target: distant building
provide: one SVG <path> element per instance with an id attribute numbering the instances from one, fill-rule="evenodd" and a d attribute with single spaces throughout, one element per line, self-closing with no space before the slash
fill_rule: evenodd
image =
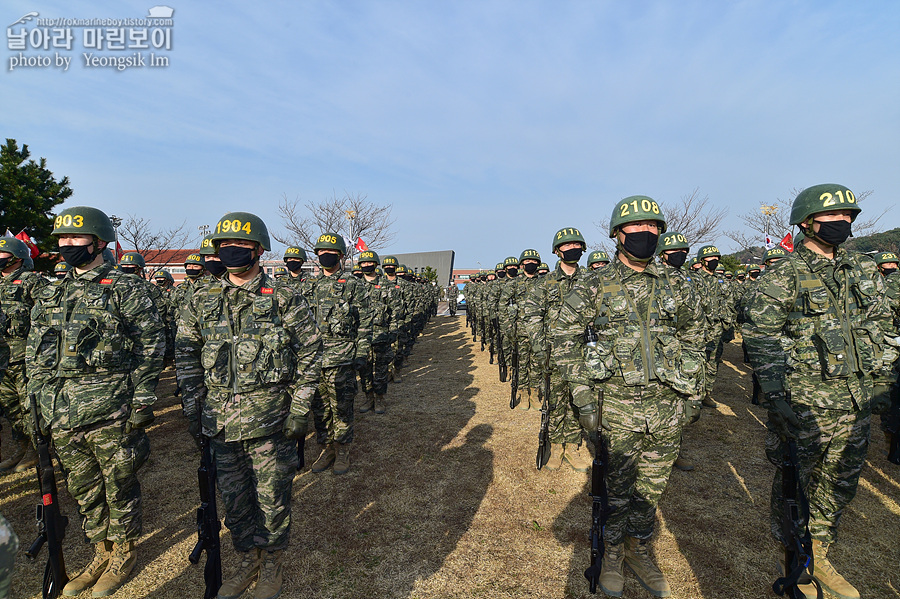
<path id="1" fill-rule="evenodd" d="M 391 255 L 395 256 L 400 264 L 404 264 L 415 274 L 421 274 L 425 272 L 426 267 L 430 267 L 436 271 L 438 285 L 445 287 L 451 283 L 451 277 L 455 255 L 454 250 L 446 250 L 442 251 L 436 251 L 400 254 L 391 254 L 386 252 L 382 255 Z"/>

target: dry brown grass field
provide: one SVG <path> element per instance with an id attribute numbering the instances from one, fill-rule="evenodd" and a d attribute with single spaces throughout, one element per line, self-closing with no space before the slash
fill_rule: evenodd
<path id="1" fill-rule="evenodd" d="M 390 385 L 387 415 L 357 414 L 352 470 L 344 476 L 311 473 L 308 466 L 317 456 L 317 446 L 310 437 L 306 453 L 307 467 L 295 478 L 292 533 L 283 598 L 570 598 L 590 596 L 582 573 L 589 561 L 587 538 L 590 514 L 587 473 L 537 471 L 534 465 L 540 412 L 508 409 L 509 390 L 464 328 L 463 312 L 455 318 L 439 316 L 431 320 L 402 373 L 403 383 Z M 774 598 L 771 590 L 777 549 L 769 534 L 768 505 L 773 468 L 763 456 L 763 411 L 751 405 L 749 368 L 742 363 L 739 342 L 727 345 L 715 391 L 720 408 L 705 411 L 700 421 L 684 432 L 685 454 L 699 465 L 693 473 L 674 472 L 660 506 L 654 551 L 673 588 L 673 598 Z M 149 431 L 153 454 L 140 474 L 144 501 L 144 531 L 134 576 L 114 597 L 186 598 L 203 596 L 202 566 L 191 566 L 186 559 L 195 541 L 198 452 L 188 435 L 169 369 L 160 386 L 156 421 Z M 886 461 L 884 439 L 877 427 L 856 498 L 842 520 L 839 543 L 832 549 L 833 563 L 870 599 L 900 597 L 900 468 Z M 0 477 L 0 510 L 11 522 L 25 545 L 35 534 L 33 514 L 38 495 L 34 472 Z M 77 573 L 90 559 L 91 549 L 83 540 L 72 498 L 63 490 L 62 506 L 71 519 L 64 545 L 69 573 Z M 34 564 L 19 551 L 11 595 L 16 598 L 38 598 L 46 553 Z M 223 557 L 226 574 L 236 562 L 227 531 L 223 529 Z M 628 573 L 624 597 L 651 597 Z"/>

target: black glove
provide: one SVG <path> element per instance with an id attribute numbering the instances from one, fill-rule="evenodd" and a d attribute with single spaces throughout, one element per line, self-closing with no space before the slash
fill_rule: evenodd
<path id="1" fill-rule="evenodd" d="M 876 382 L 874 386 L 871 404 L 871 409 L 873 414 L 884 414 L 888 412 L 891 406 L 891 396 L 892 386 L 890 383 Z"/>
<path id="2" fill-rule="evenodd" d="M 145 428 L 155 420 L 155 416 L 151 407 L 136 408 L 132 409 L 125 426 L 124 434 L 129 434 L 135 429 L 141 429 Z"/>
<path id="3" fill-rule="evenodd" d="M 769 420 L 775 431 L 783 439 L 796 439 L 799 427 L 799 421 L 792 410 L 790 405 L 787 400 L 787 395 L 782 391 L 767 394 L 767 399 L 766 406 L 768 410 Z"/>
<path id="4" fill-rule="evenodd" d="M 580 425 L 588 432 L 596 432 L 598 428 L 600 415 L 595 405 L 590 405 L 579 409 L 579 414 L 578 416 Z"/>
<path id="5" fill-rule="evenodd" d="M 283 428 L 283 433 L 288 439 L 297 440 L 304 438 L 306 436 L 308 424 L 308 415 L 301 415 L 289 414 L 284 423 Z"/>

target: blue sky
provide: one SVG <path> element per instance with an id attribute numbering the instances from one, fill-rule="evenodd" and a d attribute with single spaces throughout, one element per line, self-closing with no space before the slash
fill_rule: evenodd
<path id="1" fill-rule="evenodd" d="M 25 143 L 59 175 L 69 175 L 75 192 L 68 205 L 91 204 L 112 213 L 142 215 L 160 226 L 213 224 L 227 210 L 257 212 L 273 230 L 283 229 L 276 210 L 282 196 L 318 201 L 335 192 L 365 193 L 373 202 L 393 205 L 397 238 L 382 254 L 454 249 L 458 268 L 492 264 L 534 246 L 551 263 L 551 235 L 561 227 L 578 226 L 592 244 L 605 236 L 594 224 L 607 218 L 616 200 L 639 193 L 669 202 L 696 189 L 730 212 L 723 228 L 739 228 L 738 215 L 802 187 L 836 181 L 856 191 L 873 190 L 863 207 L 874 212 L 893 206 L 900 177 L 897 148 L 900 126 L 900 4 L 895 2 L 759 1 L 560 2 L 494 1 L 368 2 L 320 1 L 249 3 L 173 2 L 173 41 L 168 68 L 118 70 L 84 67 L 78 29 L 69 71 L 52 68 L 8 69 L 13 52 L 4 46 L 0 101 L 3 135 Z M 13 0 L 1 8 L 7 26 L 32 10 L 44 18 L 124 18 L 145 16 L 154 2 L 47 2 Z M 893 211 L 881 226 L 899 226 Z M 719 246 L 737 250 L 723 235 Z"/>

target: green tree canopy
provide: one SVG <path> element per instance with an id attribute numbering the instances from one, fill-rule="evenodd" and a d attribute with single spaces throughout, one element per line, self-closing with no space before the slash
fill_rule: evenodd
<path id="1" fill-rule="evenodd" d="M 43 251 L 55 250 L 55 245 L 50 237 L 53 227 L 52 210 L 72 195 L 68 177 L 64 177 L 57 182 L 52 172 L 46 168 L 46 159 L 42 157 L 38 163 L 31 158 L 27 144 L 20 149 L 15 139 L 6 138 L 6 143 L 0 149 L 0 227 L 8 228 L 14 235 L 23 230 L 37 241 L 39 249 Z M 46 268 L 46 264 L 40 265 L 36 259 L 36 270 Z"/>

